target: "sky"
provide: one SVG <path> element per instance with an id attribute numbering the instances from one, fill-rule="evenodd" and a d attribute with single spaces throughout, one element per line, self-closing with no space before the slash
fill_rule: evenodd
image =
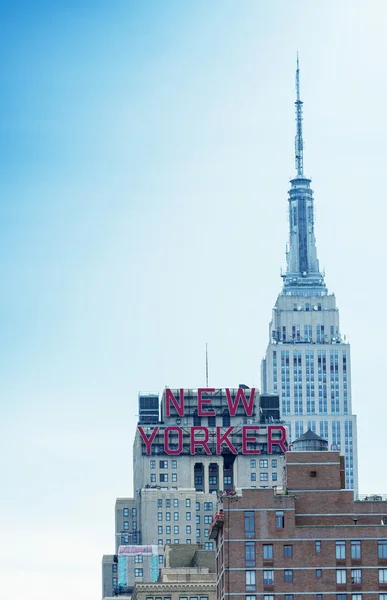
<path id="1" fill-rule="evenodd" d="M 114 550 L 114 501 L 132 492 L 132 447 L 139 391 L 161 391 L 165 387 L 198 387 L 205 384 L 205 342 L 209 349 L 209 382 L 214 388 L 259 384 L 260 361 L 266 349 L 271 311 L 281 287 L 280 268 L 285 266 L 288 180 L 294 175 L 294 83 L 296 52 L 300 52 L 301 94 L 304 104 L 304 166 L 315 193 L 317 248 L 329 290 L 336 294 L 343 332 L 351 344 L 353 409 L 358 418 L 360 493 L 387 493 L 387 471 L 380 466 L 384 457 L 385 387 L 385 306 L 387 117 L 387 6 L 384 0 L 325 0 L 319 3 L 306 0 L 105 0 L 27 1 L 1 2 L 0 185 L 0 463 L 2 490 L 0 496 L 0 599 L 14 592 L 31 600 L 94 600 L 101 597 L 101 556 Z"/>

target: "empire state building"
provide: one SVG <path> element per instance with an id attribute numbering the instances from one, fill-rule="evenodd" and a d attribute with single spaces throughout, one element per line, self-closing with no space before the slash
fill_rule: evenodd
<path id="1" fill-rule="evenodd" d="M 350 345 L 344 341 L 340 330 L 339 315 L 335 295 L 328 292 L 318 260 L 314 230 L 314 202 L 310 179 L 304 175 L 303 158 L 302 109 L 303 104 L 300 98 L 299 65 L 297 57 L 296 84 L 296 123 L 295 156 L 296 175 L 291 181 L 288 200 L 289 220 L 289 242 L 286 253 L 287 267 L 283 277 L 283 288 L 275 303 L 270 324 L 270 336 L 265 358 L 262 360 L 261 375 L 262 392 L 279 394 L 281 415 L 289 428 L 290 442 L 310 429 L 328 441 L 330 448 L 339 450 L 345 457 L 345 488 L 358 490 L 356 416 L 352 414 Z"/>

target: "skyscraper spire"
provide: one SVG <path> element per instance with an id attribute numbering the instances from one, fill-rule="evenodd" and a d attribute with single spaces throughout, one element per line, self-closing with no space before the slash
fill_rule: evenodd
<path id="1" fill-rule="evenodd" d="M 296 108 L 296 126 L 295 149 L 295 165 L 298 177 L 303 177 L 303 148 L 302 125 L 302 107 L 303 103 L 300 99 L 300 90 L 299 67 L 299 56 L 297 51 L 296 85 L 296 100 L 295 104 Z"/>
<path id="2" fill-rule="evenodd" d="M 311 180 L 304 175 L 303 166 L 302 108 L 303 104 L 300 98 L 299 58 L 297 52 L 296 85 L 296 121 L 295 158 L 296 176 L 291 181 L 291 188 L 289 192 L 289 244 L 287 252 L 287 266 L 286 273 L 282 275 L 284 282 L 284 290 L 287 294 L 296 295 L 321 295 L 327 293 L 323 275 L 320 271 L 317 255 L 316 242 L 314 232 L 314 207 L 313 192 L 310 187 Z"/>

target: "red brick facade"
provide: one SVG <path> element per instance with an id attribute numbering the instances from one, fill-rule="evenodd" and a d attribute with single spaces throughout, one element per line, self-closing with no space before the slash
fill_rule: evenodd
<path id="1" fill-rule="evenodd" d="M 288 452 L 286 456 L 286 491 L 281 494 L 269 489 L 242 489 L 242 496 L 234 498 L 226 497 L 213 522 L 210 535 L 217 543 L 217 600 L 234 597 L 246 600 L 302 600 L 387 600 L 387 503 L 380 501 L 354 501 L 352 491 L 343 489 L 344 463 L 338 452 Z"/>

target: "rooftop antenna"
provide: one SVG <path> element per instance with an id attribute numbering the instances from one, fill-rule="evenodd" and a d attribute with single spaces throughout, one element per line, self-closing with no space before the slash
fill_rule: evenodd
<path id="1" fill-rule="evenodd" d="M 208 356 L 208 346 L 206 342 L 206 387 L 208 388 Z"/>
<path id="2" fill-rule="evenodd" d="M 300 99 L 300 91 L 299 68 L 299 56 L 297 51 L 296 85 L 296 100 L 295 104 L 296 108 L 296 126 L 295 149 L 295 165 L 298 177 L 303 177 L 303 148 L 302 125 L 302 107 L 303 103 Z"/>

